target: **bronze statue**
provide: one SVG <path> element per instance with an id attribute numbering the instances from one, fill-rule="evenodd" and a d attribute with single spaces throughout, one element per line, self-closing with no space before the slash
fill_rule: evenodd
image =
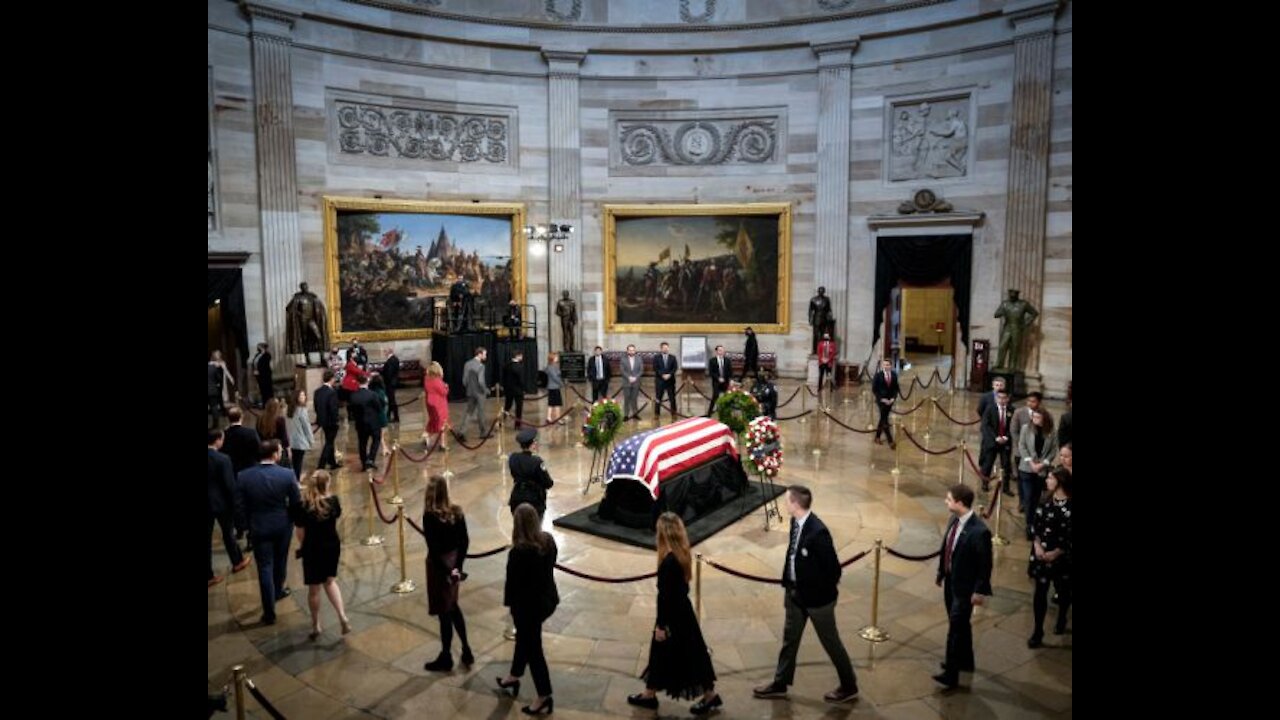
<path id="1" fill-rule="evenodd" d="M 998 369 L 1015 370 L 1021 369 L 1023 357 L 1023 331 L 1038 317 L 1038 312 L 1028 301 L 1019 299 L 1019 291 L 1011 288 L 1008 292 L 1008 299 L 1001 303 L 994 315 L 995 318 L 1005 318 L 1002 327 L 997 361 L 994 368 Z"/>
<path id="2" fill-rule="evenodd" d="M 309 291 L 307 282 L 302 282 L 299 290 L 286 306 L 286 352 L 290 354 L 304 354 L 304 364 L 310 366 L 309 355 L 313 350 L 318 356 L 317 364 L 322 364 L 325 348 L 329 347 L 329 340 L 325 307 L 317 295 Z"/>
<path id="3" fill-rule="evenodd" d="M 829 325 L 833 324 L 831 301 L 825 294 L 825 287 L 819 287 L 815 296 L 810 301 L 808 312 L 808 320 L 812 327 L 813 336 L 811 348 L 811 353 L 816 353 L 819 340 L 824 332 L 829 332 Z"/>
<path id="4" fill-rule="evenodd" d="M 563 341 L 563 348 L 565 352 L 574 352 L 575 329 L 577 321 L 576 305 L 574 300 L 570 298 L 569 290 L 563 290 L 561 299 L 557 303 L 555 313 L 560 319 Z"/>

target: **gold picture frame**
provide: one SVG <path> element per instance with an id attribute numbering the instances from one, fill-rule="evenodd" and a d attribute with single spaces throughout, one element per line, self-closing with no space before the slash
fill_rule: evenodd
<path id="1" fill-rule="evenodd" d="M 750 325 L 757 334 L 785 334 L 789 332 L 789 291 L 791 279 L 791 203 L 754 203 L 746 204 L 622 204 L 604 205 L 605 281 L 605 332 L 664 333 L 737 333 Z"/>
<path id="2" fill-rule="evenodd" d="M 518 203 L 462 203 L 328 196 L 322 198 L 326 284 L 330 328 L 333 343 L 358 339 L 368 342 L 430 338 L 430 298 L 448 293 L 449 286 L 460 277 L 467 279 L 475 293 L 490 289 L 496 294 L 508 294 L 522 305 L 526 302 L 524 237 L 525 205 Z M 339 243 L 339 220 L 351 223 L 348 237 Z M 469 218 L 502 219 L 508 230 L 504 233 L 496 223 L 473 221 Z M 394 288 L 405 304 L 382 302 Z M 359 293 L 372 286 L 381 288 L 377 296 L 363 296 Z M 440 243 L 441 236 L 449 237 L 451 219 L 455 227 L 449 243 Z M 501 236 L 509 236 L 509 244 L 502 245 Z M 436 254 L 437 244 L 447 247 Z M 378 268 L 369 269 L 376 257 Z M 474 272 L 488 278 L 478 280 Z"/>

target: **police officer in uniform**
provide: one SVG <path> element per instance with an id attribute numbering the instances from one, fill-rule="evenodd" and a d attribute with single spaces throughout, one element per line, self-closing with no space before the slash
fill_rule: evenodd
<path id="1" fill-rule="evenodd" d="M 526 427 L 516 435 L 522 452 L 510 454 L 509 467 L 513 482 L 513 489 L 508 503 L 513 513 L 516 507 L 522 503 L 528 503 L 536 509 L 540 518 L 545 514 L 547 492 L 554 484 L 543 459 L 534 453 L 537 439 L 537 429 Z"/>

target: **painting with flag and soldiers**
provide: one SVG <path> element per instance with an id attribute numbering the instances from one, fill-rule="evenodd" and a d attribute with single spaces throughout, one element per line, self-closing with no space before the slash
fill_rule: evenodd
<path id="1" fill-rule="evenodd" d="M 728 205 L 605 205 L 606 301 L 606 332 L 661 332 L 702 331 L 737 332 L 747 324 L 762 333 L 787 333 L 790 271 L 790 205 L 778 203 Z"/>
<path id="2" fill-rule="evenodd" d="M 325 197 L 324 201 L 326 274 L 330 320 L 337 341 L 356 337 L 369 341 L 429 338 L 433 302 L 464 281 L 477 305 L 504 309 L 512 298 L 522 305 L 525 301 L 523 282 L 524 205 L 509 203 L 445 203 L 357 198 Z"/>

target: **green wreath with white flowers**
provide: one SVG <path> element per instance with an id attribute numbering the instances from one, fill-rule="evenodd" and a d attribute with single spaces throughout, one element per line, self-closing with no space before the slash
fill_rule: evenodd
<path id="1" fill-rule="evenodd" d="M 622 409 L 617 402 L 607 398 L 599 400 L 592 405 L 586 421 L 582 427 L 583 443 L 586 447 L 596 450 L 607 448 L 616 436 L 621 427 L 623 414 Z"/>
<path id="2" fill-rule="evenodd" d="M 740 391 L 731 391 L 720 396 L 716 401 L 715 409 L 718 420 L 740 435 L 745 431 L 750 421 L 761 414 L 761 409 L 757 400 L 746 392 Z"/>

